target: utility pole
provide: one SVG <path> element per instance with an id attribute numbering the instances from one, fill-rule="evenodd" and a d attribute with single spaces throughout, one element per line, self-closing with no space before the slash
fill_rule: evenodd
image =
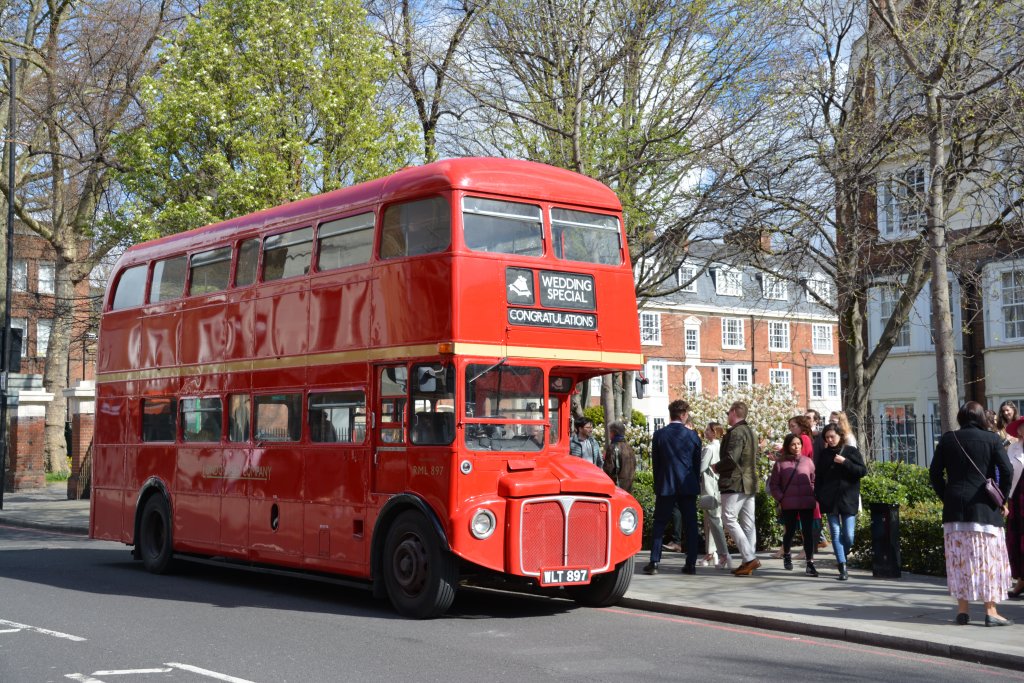
<path id="1" fill-rule="evenodd" d="M 0 341 L 0 510 L 2 510 L 7 477 L 6 466 L 8 451 L 7 445 L 8 435 L 7 427 L 10 362 L 11 297 L 13 257 L 14 213 L 16 109 L 15 102 L 15 75 L 16 59 L 11 57 L 9 63 L 9 97 L 8 150 L 8 202 L 6 249 L 6 265 L 5 276 L 6 282 L 2 337 Z"/>

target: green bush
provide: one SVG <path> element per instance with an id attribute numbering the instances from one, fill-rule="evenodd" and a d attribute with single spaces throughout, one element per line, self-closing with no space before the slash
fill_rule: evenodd
<path id="1" fill-rule="evenodd" d="M 638 502 L 643 511 L 643 548 L 650 548 L 655 502 L 655 495 L 653 489 L 653 473 L 649 470 L 636 472 L 631 492 Z"/>
<path id="2" fill-rule="evenodd" d="M 901 568 L 906 571 L 922 574 L 945 576 L 944 542 L 942 524 L 942 503 L 937 501 L 928 501 L 905 507 L 900 509 L 900 534 Z M 870 569 L 872 564 L 872 545 L 869 510 L 865 509 L 858 515 L 854 545 L 851 551 L 851 563 L 860 567 Z"/>
<path id="3" fill-rule="evenodd" d="M 911 506 L 924 502 L 939 501 L 930 483 L 928 468 L 915 465 L 896 462 L 872 462 L 868 464 L 869 474 L 885 476 L 900 483 L 906 490 L 907 498 L 907 505 Z"/>
<path id="4" fill-rule="evenodd" d="M 761 486 L 755 498 L 755 524 L 758 550 L 770 550 L 781 546 L 783 530 L 775 500 L 768 492 L 765 486 Z"/>
<path id="5" fill-rule="evenodd" d="M 860 490 L 862 501 L 865 506 L 875 503 L 880 503 L 905 506 L 908 504 L 908 496 L 906 487 L 897 481 L 881 474 L 870 474 L 860 480 Z"/>

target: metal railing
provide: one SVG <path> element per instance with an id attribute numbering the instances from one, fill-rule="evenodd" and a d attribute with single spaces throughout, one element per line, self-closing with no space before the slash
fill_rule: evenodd
<path id="1" fill-rule="evenodd" d="M 937 420 L 926 417 L 891 418 L 883 416 L 869 418 L 865 425 L 870 443 L 861 449 L 865 455 L 877 461 L 888 462 L 902 462 L 924 466 L 929 466 L 938 439 L 941 435 L 941 429 Z"/>

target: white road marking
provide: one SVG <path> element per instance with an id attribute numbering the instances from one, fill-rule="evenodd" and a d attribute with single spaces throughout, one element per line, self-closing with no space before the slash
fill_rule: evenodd
<path id="1" fill-rule="evenodd" d="M 85 638 L 47 629 L 32 626 L 15 622 L 0 619 L 0 626 L 8 626 L 17 629 L 22 629 L 34 631 L 43 634 L 66 639 L 78 642 L 85 642 Z"/>
<path id="2" fill-rule="evenodd" d="M 16 633 L 21 631 L 23 629 L 16 628 L 14 629 L 6 629 L 0 630 L 0 634 L 7 633 Z"/>
<path id="3" fill-rule="evenodd" d="M 105 683 L 99 679 L 95 679 L 87 675 L 76 673 L 72 674 L 66 674 L 65 677 L 72 680 L 77 681 L 80 683 Z"/>
<path id="4" fill-rule="evenodd" d="M 176 668 L 205 676 L 229 683 L 253 683 L 252 681 L 227 675 L 185 664 L 171 662 L 164 665 Z"/>
<path id="5" fill-rule="evenodd" d="M 172 668 L 149 668 L 145 669 L 115 670 L 98 671 L 92 673 L 93 676 L 124 675 L 158 673 L 164 673 L 171 672 Z"/>

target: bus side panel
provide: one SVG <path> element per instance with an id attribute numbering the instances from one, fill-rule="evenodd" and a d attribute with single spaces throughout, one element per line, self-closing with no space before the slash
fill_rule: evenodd
<path id="1" fill-rule="evenodd" d="M 97 372 L 121 371 L 138 368 L 141 358 L 142 320 L 137 309 L 128 309 L 123 311 L 109 312 L 103 316 L 102 329 L 97 357 Z"/>
<path id="2" fill-rule="evenodd" d="M 90 512 L 90 537 L 108 540 L 130 541 L 130 534 L 126 533 L 122 524 L 124 504 L 124 491 L 123 486 L 125 458 L 125 450 L 123 446 L 105 445 L 95 445 L 93 455 Z"/>
<path id="3" fill-rule="evenodd" d="M 308 312 L 309 292 L 297 282 L 287 281 L 284 285 L 264 285 L 261 297 L 254 302 L 254 357 L 259 358 L 276 358 L 292 356 L 300 356 L 306 353 L 308 348 Z"/>
<path id="4" fill-rule="evenodd" d="M 364 348 L 368 346 L 368 323 L 370 315 L 370 303 L 371 281 L 367 279 L 332 286 L 314 289 L 311 293 L 309 327 L 310 349 L 312 353 Z M 369 279 L 369 273 L 361 272 L 355 274 Z"/>
<path id="5" fill-rule="evenodd" d="M 433 342 L 453 338 L 451 294 L 452 257 L 435 256 L 379 265 L 373 285 L 374 291 L 372 317 L 371 346 L 385 346 Z"/>
<path id="6" fill-rule="evenodd" d="M 219 498 L 224 477 L 232 475 L 224 469 L 220 446 L 198 447 L 183 446 L 178 449 L 177 457 L 178 461 L 174 486 L 175 494 L 175 519 L 176 525 L 175 542 L 180 541 L 191 549 L 216 551 L 219 546 L 220 503 Z"/>
<path id="7" fill-rule="evenodd" d="M 141 367 L 145 368 L 164 367 L 175 367 L 178 363 L 177 353 L 181 320 L 181 315 L 176 305 L 171 312 L 149 315 L 143 315 L 143 341 L 141 347 Z"/>
<path id="8" fill-rule="evenodd" d="M 221 484 L 219 540 L 222 552 L 229 555 L 243 557 L 248 554 L 249 538 L 249 481 L 240 477 L 232 477 L 223 479 Z M 224 472 L 242 472 L 249 465 L 249 449 L 242 447 L 223 449 Z"/>
<path id="9" fill-rule="evenodd" d="M 295 443 L 268 443 L 264 449 L 254 449 L 247 470 L 250 488 L 249 540 L 252 560 L 257 561 L 280 562 L 294 566 L 301 565 L 303 521 L 303 456 Z"/>
<path id="10" fill-rule="evenodd" d="M 363 513 L 364 494 L 368 487 L 366 463 L 370 456 L 368 447 L 343 447 L 339 444 L 325 445 L 307 449 L 305 454 L 306 472 L 304 485 L 307 500 L 305 522 L 304 554 L 309 562 L 325 562 L 338 563 L 338 568 L 348 572 L 368 573 L 366 566 L 366 528 Z"/>
<path id="11" fill-rule="evenodd" d="M 182 333 L 180 355 L 182 364 L 214 363 L 229 359 L 239 359 L 249 357 L 251 351 L 252 311 L 251 304 L 247 302 L 240 304 L 224 303 L 225 295 L 219 294 L 203 302 L 207 305 L 193 307 L 185 312 Z"/>

